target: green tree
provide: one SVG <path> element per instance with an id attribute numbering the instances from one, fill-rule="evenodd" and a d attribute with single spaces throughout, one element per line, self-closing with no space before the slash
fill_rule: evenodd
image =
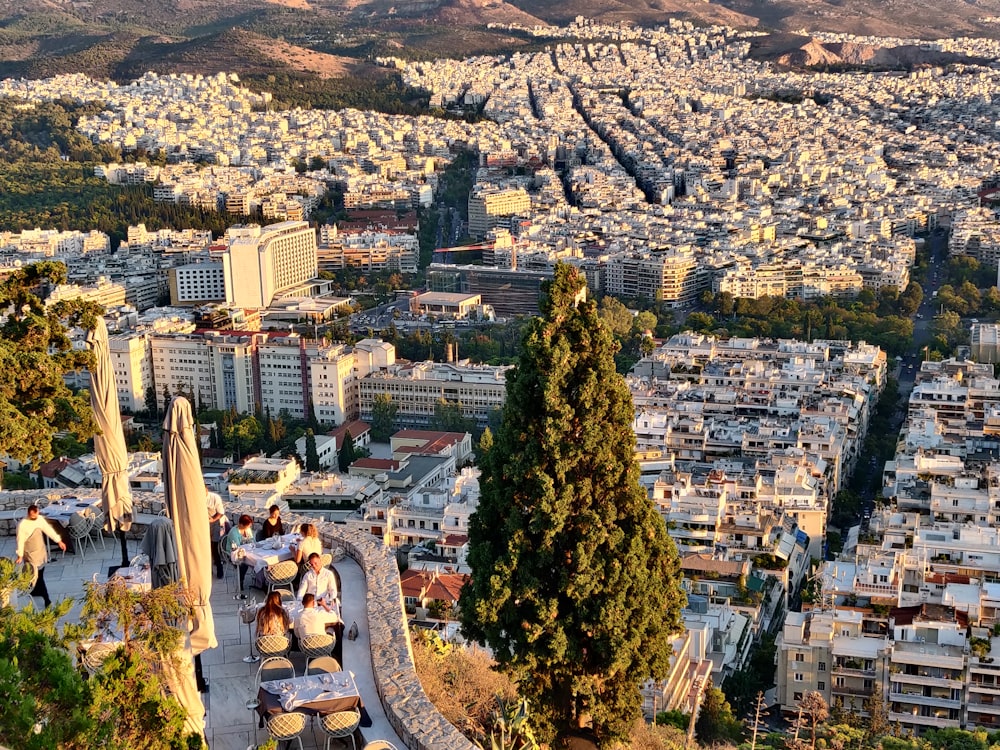
<path id="1" fill-rule="evenodd" d="M 475 421 L 464 416 L 461 402 L 454 402 L 441 398 L 435 403 L 434 416 L 431 423 L 432 428 L 438 431 L 472 433 L 475 429 Z"/>
<path id="2" fill-rule="evenodd" d="M 320 462 L 316 442 L 315 433 L 311 428 L 307 428 L 305 434 L 305 467 L 307 471 L 315 472 L 320 470 Z"/>
<path id="3" fill-rule="evenodd" d="M 532 707 L 532 717 L 543 740 L 590 725 L 600 742 L 626 739 L 639 713 L 638 685 L 647 678 L 665 675 L 671 654 L 671 639 L 681 629 L 680 610 L 684 601 L 676 549 L 641 485 L 634 455 L 633 406 L 627 386 L 614 367 L 615 346 L 592 301 L 584 300 L 585 282 L 576 270 L 561 263 L 543 289 L 542 314 L 527 325 L 517 366 L 508 374 L 506 406 L 492 447 L 483 455 L 480 504 L 470 523 L 470 581 L 462 591 L 461 614 L 465 635 L 490 645 L 501 667 L 513 674 Z"/>
<path id="4" fill-rule="evenodd" d="M 742 736 L 742 724 L 735 717 L 724 693 L 718 688 L 710 684 L 705 688 L 697 720 L 695 726 L 695 730 L 699 743 L 705 746 L 715 743 L 734 742 L 739 742 Z"/>
<path id="5" fill-rule="evenodd" d="M 87 367 L 92 358 L 92 353 L 74 350 L 63 323 L 63 316 L 79 318 L 82 325 L 90 328 L 97 313 L 97 306 L 62 302 L 48 309 L 36 292 L 66 282 L 66 267 L 63 263 L 40 262 L 13 271 L 0 282 L 0 310 L 5 311 L 0 328 L 0 452 L 24 462 L 41 463 L 51 459 L 53 436 L 59 432 L 70 432 L 84 441 L 96 432 L 86 393 L 75 394 L 64 384 L 63 375 L 72 370 Z"/>
<path id="6" fill-rule="evenodd" d="M 163 413 L 165 414 L 169 412 L 169 409 L 172 398 L 168 385 L 164 384 L 162 393 L 163 403 Z"/>
<path id="7" fill-rule="evenodd" d="M 387 442 L 394 430 L 394 425 L 398 407 L 388 392 L 374 395 L 372 411 L 372 438 L 379 442 Z"/>
<path id="8" fill-rule="evenodd" d="M 28 750 L 108 748 L 112 750 L 181 750 L 204 746 L 198 738 L 184 736 L 184 709 L 174 700 L 164 696 L 156 666 L 171 655 L 183 636 L 172 624 L 188 612 L 186 594 L 176 586 L 142 594 L 130 591 L 122 584 L 89 584 L 82 625 L 58 626 L 74 604 L 70 598 L 40 612 L 29 608 L 17 610 L 4 601 L 0 607 L 0 691 L 4 696 L 0 719 L 0 744 Z M 93 630 L 98 610 L 88 608 L 99 600 L 101 617 L 108 619 L 110 602 L 123 607 L 125 644 L 87 681 L 69 657 L 69 647 Z M 27 590 L 9 560 L 0 560 L 0 591 Z M 158 615 L 152 619 L 145 616 L 155 605 Z"/>
<path id="9" fill-rule="evenodd" d="M 620 300 L 614 297 L 606 296 L 600 302 L 599 315 L 602 322 L 615 337 L 620 339 L 625 337 L 631 332 L 633 325 L 633 315 Z"/>
<path id="10" fill-rule="evenodd" d="M 159 414 L 158 408 L 159 404 L 154 386 L 151 384 L 146 388 L 145 395 L 145 404 L 149 417 L 157 418 Z"/>
<path id="11" fill-rule="evenodd" d="M 349 430 L 346 430 L 343 445 L 338 452 L 338 467 L 341 473 L 346 473 L 351 465 L 357 458 L 357 454 L 353 438 Z"/>

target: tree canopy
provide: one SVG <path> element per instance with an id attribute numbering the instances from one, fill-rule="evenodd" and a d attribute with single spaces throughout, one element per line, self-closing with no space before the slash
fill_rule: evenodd
<path id="1" fill-rule="evenodd" d="M 663 677 L 671 655 L 671 639 L 681 628 L 679 612 L 683 604 L 677 551 L 641 485 L 634 455 L 633 406 L 627 386 L 614 367 L 615 345 L 593 302 L 581 299 L 585 284 L 581 275 L 569 266 L 559 265 L 543 293 L 542 316 L 527 325 L 517 366 L 508 375 L 506 405 L 493 444 L 483 451 L 480 506 L 471 519 L 469 563 L 473 574 L 461 597 L 463 628 L 467 636 L 490 645 L 500 666 L 514 675 L 531 706 L 531 715 L 542 740 L 589 726 L 602 744 L 626 739 L 640 709 L 639 684 L 649 677 Z"/>
<path id="2" fill-rule="evenodd" d="M 63 319 L 71 319 L 88 327 L 92 325 L 97 306 L 76 302 L 62 302 L 47 308 L 39 295 L 55 285 L 65 282 L 67 270 L 63 263 L 39 262 L 14 271 L 0 283 L 0 391 L 0 451 L 24 462 L 41 463 L 52 458 L 52 442 L 56 432 L 69 432 L 84 440 L 96 433 L 87 393 L 73 393 L 64 383 L 63 374 L 88 367 L 92 359 L 91 352 L 74 350 L 63 323 Z"/>

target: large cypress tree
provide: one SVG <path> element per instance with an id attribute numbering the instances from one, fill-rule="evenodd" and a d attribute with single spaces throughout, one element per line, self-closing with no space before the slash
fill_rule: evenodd
<path id="1" fill-rule="evenodd" d="M 634 414 L 629 390 L 613 364 L 616 345 L 598 317 L 595 303 L 581 299 L 586 282 L 571 266 L 559 265 L 542 298 L 542 315 L 527 326 L 518 365 L 508 374 L 506 406 L 493 443 L 483 455 L 480 504 L 470 523 L 469 562 L 473 574 L 461 597 L 461 616 L 465 635 L 490 645 L 500 665 L 514 675 L 530 703 L 532 719 L 543 740 L 589 725 L 602 745 L 625 740 L 641 709 L 639 686 L 648 676 L 661 677 L 667 672 L 672 637 L 681 630 L 680 611 L 683 605 L 678 555 L 662 521 L 640 484 L 631 426 Z"/>

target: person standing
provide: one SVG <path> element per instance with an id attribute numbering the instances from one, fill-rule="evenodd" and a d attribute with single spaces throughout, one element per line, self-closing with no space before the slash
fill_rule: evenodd
<path id="1" fill-rule="evenodd" d="M 39 516 L 39 507 L 33 504 L 28 507 L 26 515 L 18 524 L 16 536 L 16 563 L 20 564 L 23 560 L 29 563 L 37 570 L 37 581 L 30 595 L 41 597 L 45 607 L 49 607 L 51 602 L 44 579 L 44 567 L 49 556 L 43 534 L 58 544 L 61 550 L 66 551 L 66 545 L 46 518 Z"/>
<path id="2" fill-rule="evenodd" d="M 210 528 L 211 556 L 216 568 L 217 578 L 222 579 L 224 575 L 224 570 L 219 548 L 219 544 L 225 534 L 226 517 L 222 500 L 220 494 L 209 491 L 206 487 L 206 502 Z"/>

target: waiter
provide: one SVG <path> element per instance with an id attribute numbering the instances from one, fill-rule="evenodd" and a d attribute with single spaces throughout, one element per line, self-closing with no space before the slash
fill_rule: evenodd
<path id="1" fill-rule="evenodd" d="M 19 564 L 24 561 L 32 565 L 37 571 L 37 581 L 30 595 L 41 597 L 45 607 L 49 607 L 51 602 L 44 579 L 44 567 L 48 558 L 48 552 L 43 534 L 58 544 L 62 551 L 66 551 L 66 545 L 46 518 L 39 516 L 39 507 L 33 504 L 28 507 L 26 517 L 19 522 L 16 535 L 16 563 Z"/>

